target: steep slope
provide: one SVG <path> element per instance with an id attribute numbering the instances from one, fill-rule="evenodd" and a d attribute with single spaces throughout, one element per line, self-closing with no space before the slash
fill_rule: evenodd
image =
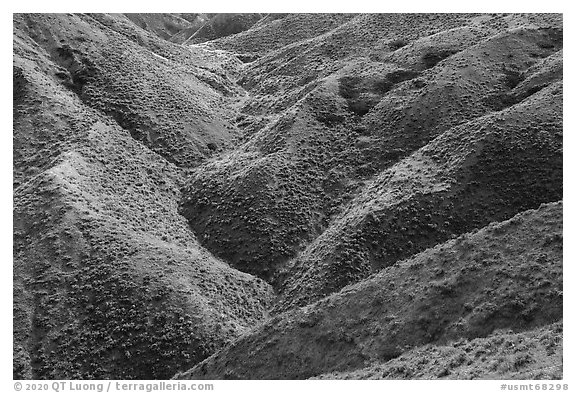
<path id="1" fill-rule="evenodd" d="M 187 40 L 203 26 L 209 18 L 208 14 L 204 14 L 181 14 L 181 17 L 187 20 L 191 23 L 190 27 L 185 28 L 179 31 L 170 37 L 169 41 L 179 44 L 183 44 Z"/>
<path id="2" fill-rule="evenodd" d="M 562 46 L 562 31 L 557 29 L 537 29 L 520 28 L 499 34 L 454 55 L 437 64 L 441 57 L 437 51 L 427 52 L 421 57 L 438 56 L 427 67 L 438 65 L 410 83 L 404 84 L 384 97 L 366 116 L 362 123 L 366 127 L 368 136 L 362 141 L 368 147 L 361 152 L 366 156 L 367 165 L 361 169 L 371 174 L 388 166 L 407 154 L 424 145 L 449 128 L 499 108 L 495 108 L 490 105 L 490 98 L 499 94 L 505 94 L 522 80 L 524 71 L 541 59 L 554 54 Z"/>
<path id="3" fill-rule="evenodd" d="M 130 40 L 124 35 L 106 26 L 95 18 L 108 22 L 117 28 L 131 22 L 120 17 L 103 16 L 44 14 L 14 15 L 15 39 L 59 66 L 54 75 L 79 96 L 85 104 L 113 118 L 136 139 L 175 164 L 186 167 L 193 166 L 215 152 L 230 145 L 237 133 L 229 121 L 230 115 L 225 109 L 228 103 L 226 96 L 235 94 L 235 88 L 227 78 L 216 74 L 202 65 L 201 61 L 191 68 L 192 54 L 181 48 L 155 37 L 141 33 L 150 40 L 146 45 L 151 47 L 155 44 L 167 49 L 159 53 L 146 49 L 137 43 L 139 35 Z M 165 58 L 176 50 L 181 55 Z M 133 23 L 130 28 L 138 29 Z"/>
<path id="4" fill-rule="evenodd" d="M 272 297 L 270 286 L 261 280 L 235 270 L 213 256 L 199 245 L 184 219 L 176 211 L 180 197 L 181 170 L 137 140 L 113 118 L 87 105 L 94 102 L 84 97 L 87 84 L 78 92 L 62 65 L 62 57 L 44 50 L 59 41 L 31 20 L 47 18 L 55 22 L 48 28 L 61 35 L 76 33 L 75 23 L 88 23 L 85 16 L 38 15 L 30 16 L 16 15 L 15 19 L 36 26 L 27 30 L 19 22 L 15 23 L 13 69 L 14 73 L 13 129 L 14 147 L 14 378 L 53 379 L 143 379 L 166 378 L 197 363 L 266 317 Z M 68 64 L 75 79 L 83 72 L 72 67 L 79 53 L 73 52 Z M 41 47 L 26 35 L 41 31 L 46 41 L 34 36 L 46 46 Z M 146 48 L 139 48 L 137 55 L 154 57 Z M 91 39 L 102 39 L 97 30 L 89 30 Z M 148 87 L 157 93 L 171 85 Z M 126 47 L 137 50 L 124 40 Z"/>
<path id="5" fill-rule="evenodd" d="M 135 13 L 126 13 L 125 16 L 141 28 L 147 31 L 152 32 L 162 39 L 168 40 L 172 40 L 172 37 L 184 30 L 194 29 L 194 28 L 198 29 L 198 18 L 196 17 L 191 20 L 186 19 L 178 15 L 165 13 L 157 14 Z"/>
<path id="6" fill-rule="evenodd" d="M 381 41 L 394 42 L 401 38 L 411 40 L 448 28 L 464 25 L 470 20 L 468 15 L 453 14 L 449 16 L 428 14 L 377 14 L 373 15 L 357 15 L 352 19 L 325 33 L 306 40 L 300 40 L 276 50 L 249 64 L 239 83 L 258 97 L 252 102 L 248 101 L 245 105 L 244 111 L 250 114 L 270 111 L 277 113 L 285 109 L 295 102 L 295 98 L 303 90 L 308 91 L 322 78 L 332 74 L 355 60 L 361 60 L 364 65 L 369 64 L 374 47 Z"/>
<path id="7" fill-rule="evenodd" d="M 273 50 L 281 48 L 289 44 L 311 38 L 327 32 L 353 18 L 353 14 L 278 14 L 269 15 L 264 18 L 251 29 L 244 32 L 210 42 L 209 45 L 215 48 L 246 55 L 254 58 Z"/>
<path id="8" fill-rule="evenodd" d="M 562 260 L 562 202 L 562 195 L 563 29 L 560 14 L 15 14 L 13 43 L 14 313 L 14 378 L 57 379 L 157 379 L 179 375 L 185 378 L 561 378 Z"/>
<path id="9" fill-rule="evenodd" d="M 537 207 L 541 203 L 562 199 L 562 82 L 556 82 L 509 109 L 481 117 L 449 130 L 415 153 L 382 173 L 365 187 L 357 198 L 350 202 L 347 208 L 293 263 L 285 275 L 286 279 L 281 289 L 281 299 L 276 308 L 282 310 L 295 305 L 307 304 L 400 260 L 459 234 L 484 226 L 493 221 L 504 220 L 524 210 Z"/>
<path id="10" fill-rule="evenodd" d="M 156 60 L 164 58 L 185 68 L 187 73 L 192 73 L 194 77 L 199 79 L 223 95 L 228 98 L 237 93 L 242 94 L 241 90 L 230 78 L 235 78 L 243 63 L 235 56 L 219 51 L 208 50 L 199 46 L 190 46 L 186 47 L 161 39 L 154 33 L 140 27 L 123 15 L 113 14 L 87 14 L 89 23 L 97 22 L 95 28 L 100 29 L 104 27 L 106 31 L 110 30 L 137 45 L 136 50 L 141 51 L 141 46 L 156 55 Z M 179 14 L 184 18 L 192 19 L 196 14 Z M 198 15 L 203 21 L 208 18 L 203 14 Z M 231 108 L 227 107 L 218 107 L 220 111 Z"/>
<path id="11" fill-rule="evenodd" d="M 247 30 L 263 18 L 264 15 L 259 13 L 245 13 L 241 14 L 229 13 L 221 13 L 223 14 L 208 15 L 211 17 L 205 21 L 202 26 L 183 42 L 183 44 L 196 44 L 239 33 Z"/>
<path id="12" fill-rule="evenodd" d="M 287 47 L 264 57 L 246 69 L 240 82 L 253 94 L 244 103 L 236 126 L 244 130 L 245 143 L 234 151 L 208 163 L 192 174 L 185 188 L 182 212 L 206 247 L 241 270 L 272 280 L 293 258 L 326 229 L 333 218 L 368 180 L 425 145 L 454 126 L 517 103 L 538 89 L 527 89 L 521 94 L 515 88 L 530 72 L 561 49 L 561 30 L 554 28 L 522 28 L 488 37 L 471 33 L 475 28 L 459 28 L 449 33 L 465 37 L 459 48 L 453 47 L 448 58 L 422 71 L 419 61 L 428 54 L 447 50 L 433 45 L 436 40 L 420 38 L 394 52 L 406 50 L 397 63 L 373 61 L 358 56 L 371 45 L 356 47 L 353 41 L 341 46 L 343 62 L 324 57 L 323 62 L 331 62 L 320 79 L 314 67 L 308 80 L 306 68 L 323 45 L 347 34 L 335 32 L 359 29 L 355 34 L 358 40 L 363 31 L 354 18 L 353 28 L 345 24 L 323 36 Z M 466 22 L 468 17 L 458 16 L 436 25 L 423 16 L 407 20 L 413 24 L 428 21 L 429 26 L 412 35 L 417 38 L 432 31 Z M 365 28 L 375 32 L 393 20 L 370 16 L 380 21 Z M 561 78 L 561 71 L 540 84 L 541 88 Z M 390 27 L 396 36 L 404 35 L 400 22 Z M 308 53 L 303 45 L 311 46 Z"/>
<path id="13" fill-rule="evenodd" d="M 408 351 L 399 357 L 384 363 L 349 372 L 324 374 L 317 379 L 496 379 L 562 380 L 562 338 L 563 328 L 561 322 L 526 332 L 516 333 L 499 331 L 486 338 L 480 338 L 469 341 L 460 340 L 445 346 L 427 345 Z"/>
<path id="14" fill-rule="evenodd" d="M 307 378 L 329 372 L 358 370 L 373 363 L 391 360 L 412 348 L 431 343 L 445 345 L 456 340 L 486 337 L 497 329 L 523 331 L 561 320 L 562 316 L 562 202 L 542 206 L 537 210 L 524 212 L 505 222 L 491 225 L 477 232 L 471 233 L 432 248 L 390 267 L 370 278 L 306 307 L 292 310 L 274 317 L 177 378 L 198 379 L 202 378 L 283 379 Z"/>

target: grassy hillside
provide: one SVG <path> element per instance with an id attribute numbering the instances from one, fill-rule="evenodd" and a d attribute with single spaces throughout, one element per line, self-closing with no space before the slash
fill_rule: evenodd
<path id="1" fill-rule="evenodd" d="M 184 30 L 194 29 L 194 28 L 198 29 L 199 16 L 195 16 L 191 18 L 184 15 L 179 15 L 163 13 L 159 14 L 131 13 L 126 13 L 125 16 L 142 29 L 155 34 L 159 37 L 163 39 L 172 41 L 172 37 Z"/>
<path id="2" fill-rule="evenodd" d="M 264 17 L 264 14 L 255 13 L 251 14 L 244 13 L 244 14 L 223 13 L 213 15 L 204 22 L 201 27 L 197 30 L 188 38 L 182 43 L 186 45 L 195 44 L 213 40 L 218 38 L 230 36 L 248 30 Z"/>
<path id="3" fill-rule="evenodd" d="M 258 57 L 266 52 L 281 48 L 289 44 L 314 37 L 327 32 L 353 18 L 353 15 L 335 14 L 268 14 L 250 29 L 246 31 L 210 42 L 209 45 L 217 49 L 227 50 L 231 52 Z"/>
<path id="4" fill-rule="evenodd" d="M 317 379 L 496 379 L 504 379 L 555 380 L 562 379 L 562 336 L 563 328 L 561 322 L 526 332 L 516 333 L 501 330 L 485 338 L 478 338 L 470 341 L 460 340 L 445 346 L 428 345 L 408 351 L 399 357 L 384 363 L 349 372 L 325 374 Z"/>
<path id="5" fill-rule="evenodd" d="M 357 194 L 362 193 L 366 183 L 452 128 L 475 119 L 483 119 L 469 125 L 476 128 L 489 116 L 517 104 L 544 87 L 561 80 L 561 71 L 549 74 L 537 86 L 528 87 L 533 73 L 546 64 L 561 61 L 561 30 L 555 27 L 528 27 L 502 31 L 469 39 L 469 31 L 480 22 L 470 16 L 457 15 L 447 20 L 425 16 L 406 17 L 410 27 L 422 23 L 422 28 L 411 35 L 415 40 L 396 50 L 388 47 L 389 61 L 367 59 L 361 56 L 371 46 L 361 47 L 340 29 L 354 30 L 358 41 L 365 30 L 380 34 L 391 31 L 403 36 L 407 27 L 387 16 L 363 16 L 363 26 L 355 19 L 324 35 L 285 47 L 261 58 L 244 69 L 239 82 L 250 94 L 242 104 L 236 125 L 244 132 L 244 144 L 195 170 L 185 186 L 182 212 L 205 247 L 240 269 L 277 283 L 283 280 L 281 276 L 299 253 L 305 253 L 308 246 L 324 232 Z M 517 112 L 533 112 L 530 125 L 535 133 L 553 123 L 553 135 L 561 129 L 561 97 L 550 98 L 551 109 L 538 120 L 541 102 L 533 101 L 536 108 L 518 107 Z M 543 202 L 558 200 L 561 192 L 557 189 L 528 207 L 523 204 L 507 215 L 486 213 L 484 218 L 449 231 L 460 233 L 512 215 Z M 457 28 L 451 32 L 460 46 L 448 50 L 434 46 L 433 34 L 426 43 L 426 34 L 459 24 L 470 23 L 469 29 Z M 343 53 L 334 58 L 318 52 L 328 42 L 336 42 Z M 435 62 L 423 71 L 419 62 L 433 57 Z M 561 140 L 555 139 L 555 158 L 561 157 Z M 449 238 L 447 233 L 443 239 L 431 239 L 424 248 Z M 442 62 L 436 56 L 440 51 L 446 55 Z M 518 131 L 514 124 L 504 124 L 514 132 Z M 553 167 L 561 172 L 561 158 Z M 539 22 L 543 26 L 550 22 L 545 18 Z M 485 179 L 486 187 L 493 180 Z"/>
<path id="6" fill-rule="evenodd" d="M 63 378 L 84 379 L 137 379 L 166 378 L 197 363 L 265 317 L 273 295 L 270 287 L 261 280 L 234 270 L 201 247 L 185 221 L 176 211 L 180 197 L 181 170 L 153 150 L 153 146 L 141 142 L 132 131 L 121 127 L 113 112 L 102 110 L 85 96 L 87 87 L 105 84 L 96 78 L 77 91 L 58 54 L 62 48 L 44 28 L 41 42 L 56 45 L 52 54 L 27 37 L 16 24 L 14 67 L 14 378 L 53 379 Z M 77 54 L 73 51 L 67 67 L 73 71 Z M 144 48 L 139 48 L 150 59 L 154 56 Z M 102 38 L 91 31 L 90 39 Z M 142 106 L 133 106 L 134 111 L 143 111 Z M 138 82 L 139 74 L 133 74 L 134 82 Z"/>
<path id="7" fill-rule="evenodd" d="M 188 378 L 561 378 L 563 138 L 563 21 L 558 14 L 190 14 L 14 14 L 13 28 L 14 379 L 129 379 Z"/>
<path id="8" fill-rule="evenodd" d="M 306 307 L 291 310 L 276 316 L 185 373 L 179 374 L 177 378 L 196 379 L 301 379 L 336 371 L 341 372 L 361 369 L 375 362 L 381 362 L 396 358 L 410 349 L 428 344 L 447 345 L 452 342 L 488 336 L 497 329 L 510 329 L 518 333 L 562 319 L 562 203 L 542 205 L 538 210 L 524 212 L 503 223 L 490 225 L 479 231 L 460 236 L 391 266 L 374 276 Z"/>
<path id="9" fill-rule="evenodd" d="M 231 145 L 237 133 L 229 121 L 231 116 L 224 110 L 229 102 L 227 97 L 235 94 L 235 88 L 226 76 L 204 66 L 203 61 L 194 59 L 193 54 L 181 47 L 177 47 L 157 37 L 142 34 L 151 41 L 139 46 L 139 36 L 133 33 L 132 39 L 126 38 L 131 32 L 119 28 L 129 20 L 110 16 L 93 17 L 88 15 L 35 14 L 31 15 L 16 15 L 14 19 L 16 47 L 36 52 L 41 59 L 52 67 L 50 71 L 67 88 L 77 94 L 84 104 L 112 118 L 136 139 L 171 162 L 184 167 L 194 166 L 215 152 Z M 105 26 L 106 22 L 123 33 Z M 155 45 L 168 49 L 155 51 Z M 133 23 L 130 28 L 138 29 Z"/>
<path id="10" fill-rule="evenodd" d="M 382 173 L 365 187 L 357 198 L 351 201 L 344 212 L 292 262 L 284 276 L 278 310 L 307 304 L 415 253 L 470 230 L 484 226 L 491 222 L 504 220 L 523 210 L 537 207 L 541 203 L 562 199 L 562 84 L 555 83 L 509 109 L 482 117 L 449 130 L 421 149 Z"/>

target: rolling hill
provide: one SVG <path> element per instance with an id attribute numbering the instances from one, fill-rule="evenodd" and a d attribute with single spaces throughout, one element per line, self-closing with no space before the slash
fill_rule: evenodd
<path id="1" fill-rule="evenodd" d="M 13 273 L 14 379 L 220 379 L 522 378 L 562 379 L 563 20 L 560 14 L 13 14 Z"/>
<path id="2" fill-rule="evenodd" d="M 560 321 L 562 314 L 562 203 L 543 205 L 537 210 L 524 212 L 503 223 L 490 225 L 476 232 L 466 234 L 406 259 L 359 283 L 346 287 L 339 292 L 310 305 L 280 314 L 244 335 L 227 347 L 176 378 L 199 379 L 297 379 L 308 378 L 330 372 L 345 372 L 362 369 L 371 363 L 393 359 L 422 345 L 433 344 L 443 346 L 455 341 L 489 336 L 495 329 L 508 329 L 518 332 Z M 422 364 L 421 373 L 430 372 Z M 429 352 L 444 350 L 440 347 Z M 550 329 L 557 334 L 559 329 Z"/>

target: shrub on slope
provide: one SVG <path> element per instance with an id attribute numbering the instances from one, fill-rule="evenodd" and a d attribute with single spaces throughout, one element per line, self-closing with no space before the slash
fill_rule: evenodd
<path id="1" fill-rule="evenodd" d="M 446 15 L 422 14 L 362 14 L 322 34 L 307 40 L 300 40 L 270 52 L 247 66 L 239 83 L 253 94 L 258 99 L 246 101 L 243 111 L 253 113 L 255 105 L 261 105 L 260 111 L 267 110 L 277 114 L 293 104 L 300 91 L 310 84 L 337 71 L 358 58 L 366 62 L 377 61 L 369 59 L 371 51 L 379 41 L 391 41 L 398 37 L 403 37 L 410 41 L 445 29 L 465 25 L 469 20 L 469 15 L 454 14 Z"/>
<path id="2" fill-rule="evenodd" d="M 366 368 L 348 372 L 324 374 L 319 379 L 469 379 L 490 379 L 551 380 L 562 379 L 562 338 L 563 328 L 562 323 L 558 322 L 547 326 L 529 331 L 516 333 L 500 330 L 485 338 L 478 338 L 470 341 L 460 340 L 445 346 L 426 345 L 406 352 L 400 356 L 385 363 L 372 365 Z"/>
<path id="3" fill-rule="evenodd" d="M 231 13 L 220 13 L 222 14 L 217 14 L 206 20 L 202 26 L 183 43 L 185 45 L 196 44 L 239 33 L 247 30 L 258 22 L 263 16 L 263 14 L 255 13 L 241 13 L 237 14 Z"/>
<path id="4" fill-rule="evenodd" d="M 366 163 L 360 170 L 361 175 L 376 173 L 421 147 L 449 128 L 503 107 L 497 108 L 490 104 L 489 98 L 498 95 L 505 95 L 523 80 L 525 70 L 562 48 L 561 30 L 550 28 L 519 28 L 498 34 L 449 57 L 429 70 L 424 72 L 420 76 L 402 84 L 379 101 L 362 120 L 362 124 L 366 129 L 366 137 L 363 141 L 364 147 L 361 152 Z"/>
<path id="5" fill-rule="evenodd" d="M 181 209 L 201 241 L 206 247 L 240 269 L 273 280 L 292 258 L 325 229 L 330 221 L 362 186 L 363 182 L 407 156 L 450 128 L 492 111 L 495 96 L 515 94 L 516 90 L 507 85 L 511 75 L 508 69 L 518 69 L 518 75 L 525 77 L 547 57 L 535 59 L 531 52 L 543 56 L 555 53 L 559 46 L 555 29 L 521 29 L 513 32 L 506 32 L 471 46 L 420 75 L 418 71 L 388 63 L 367 66 L 365 60 L 356 60 L 332 75 L 310 84 L 290 107 L 260 129 L 251 129 L 247 142 L 233 152 L 205 165 L 190 177 L 185 189 Z M 504 47 L 515 54 L 512 58 L 505 54 Z M 558 80 L 550 77 L 541 87 Z M 341 243 L 341 249 L 348 248 L 351 244 Z M 528 96 L 524 94 L 515 104 Z"/>
<path id="6" fill-rule="evenodd" d="M 458 340 L 489 336 L 495 329 L 527 330 L 562 320 L 562 202 L 542 206 L 537 210 L 524 212 L 505 222 L 491 225 L 480 230 L 436 246 L 386 269 L 376 275 L 306 307 L 291 310 L 276 316 L 177 378 L 190 379 L 240 378 L 245 379 L 302 379 L 330 372 L 354 370 L 395 358 L 412 348 L 431 343 L 442 345 Z"/>
<path id="7" fill-rule="evenodd" d="M 413 254 L 459 234 L 484 226 L 491 222 L 506 219 L 521 211 L 562 198 L 562 84 L 557 82 L 504 111 L 485 116 L 451 129 L 417 152 L 382 173 L 364 189 L 314 242 L 292 262 L 286 273 L 277 310 L 309 303 Z"/>
<path id="8" fill-rule="evenodd" d="M 125 16 L 141 28 L 152 33 L 165 40 L 170 40 L 172 36 L 173 36 L 185 29 L 190 29 L 196 27 L 194 22 L 183 18 L 176 14 L 158 13 L 151 14 L 149 13 L 126 13 Z"/>
<path id="9" fill-rule="evenodd" d="M 185 220 L 176 212 L 179 198 L 179 172 L 176 167 L 138 143 L 112 120 L 83 104 L 76 94 L 64 88 L 54 77 L 55 66 L 39 57 L 36 50 L 26 45 L 15 45 L 14 130 L 14 378 L 55 379 L 144 379 L 165 378 L 200 361 L 265 317 L 272 294 L 268 285 L 260 280 L 232 269 L 200 247 Z"/>
<path id="10" fill-rule="evenodd" d="M 354 17 L 354 15 L 338 14 L 279 14 L 277 15 L 269 15 L 248 30 L 234 35 L 216 40 L 209 44 L 213 47 L 241 54 L 249 54 L 255 56 L 259 56 L 292 43 L 308 39 L 327 32 Z"/>
<path id="11" fill-rule="evenodd" d="M 34 14 L 36 15 L 15 15 L 15 43 L 37 53 L 38 61 L 51 62 L 60 67 L 54 75 L 66 86 L 80 97 L 85 104 L 111 117 L 137 140 L 177 165 L 187 167 L 195 165 L 218 150 L 230 145 L 236 134 L 234 127 L 229 122 L 229 116 L 224 109 L 229 101 L 223 96 L 236 94 L 232 83 L 222 76 L 198 66 L 189 68 L 190 55 L 167 59 L 163 54 L 172 54 L 175 46 L 157 37 L 150 40 L 168 48 L 159 54 L 142 46 L 96 20 L 88 15 Z M 110 20 L 110 16 L 100 17 L 104 20 Z M 180 47 L 179 52 L 187 51 Z"/>

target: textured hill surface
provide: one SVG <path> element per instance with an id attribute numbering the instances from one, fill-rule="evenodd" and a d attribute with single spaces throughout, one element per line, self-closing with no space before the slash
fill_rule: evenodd
<path id="1" fill-rule="evenodd" d="M 287 45 L 312 38 L 327 32 L 352 19 L 354 15 L 332 14 L 268 14 L 250 29 L 242 33 L 210 42 L 210 45 L 217 49 L 227 50 L 235 53 L 252 55 L 257 57 L 270 51 L 281 48 Z"/>
<path id="2" fill-rule="evenodd" d="M 263 18 L 263 14 L 256 13 L 252 14 L 228 14 L 224 13 L 222 14 L 208 15 L 207 19 L 198 30 L 194 32 L 191 36 L 184 41 L 184 44 L 195 44 L 213 40 L 219 38 L 236 34 L 247 30 Z"/>
<path id="3" fill-rule="evenodd" d="M 185 121 L 164 106 L 148 107 L 140 88 L 138 103 L 131 98 L 118 99 L 132 83 L 142 82 L 140 72 L 131 75 L 126 64 L 112 72 L 93 72 L 81 86 L 77 80 L 86 71 L 66 38 L 53 37 L 52 32 L 87 45 L 74 29 L 79 23 L 91 42 L 99 38 L 98 51 L 114 42 L 136 55 L 127 64 L 154 64 L 158 67 L 177 64 L 164 60 L 155 60 L 157 55 L 105 28 L 97 36 L 98 26 L 89 16 L 16 16 L 14 67 L 14 308 L 15 378 L 98 378 L 165 378 L 198 362 L 266 316 L 272 294 L 270 287 L 261 280 L 232 269 L 200 246 L 177 209 L 180 193 L 180 169 L 154 151 L 154 142 L 142 139 L 122 119 Z M 169 72 L 157 70 L 147 75 L 157 77 L 154 95 L 164 89 L 169 97 L 186 94 L 219 96 L 208 86 L 188 74 L 196 90 L 187 92 L 168 78 L 182 78 Z M 96 54 L 89 59 L 102 61 L 102 67 L 112 67 L 118 58 Z M 179 135 L 204 143 L 191 125 Z M 196 103 L 201 111 L 205 105 L 197 100 L 180 103 L 188 107 Z M 167 143 L 182 143 L 181 148 L 197 149 L 169 137 Z M 35 19 L 51 18 L 52 24 L 42 24 Z M 125 118 L 117 116 L 125 110 L 131 114 Z M 39 40 L 34 42 L 23 30 Z M 19 20 L 30 27 L 19 26 Z"/>
<path id="4" fill-rule="evenodd" d="M 107 379 L 220 378 L 561 378 L 562 296 L 563 15 L 551 14 L 196 14 L 15 14 L 13 18 L 14 378 L 55 379 Z"/>
<path id="5" fill-rule="evenodd" d="M 164 39 L 172 41 L 174 36 L 180 33 L 184 30 L 198 30 L 202 25 L 204 20 L 203 16 L 195 14 L 185 14 L 181 15 L 175 14 L 168 14 L 164 13 L 160 14 L 130 13 L 124 14 L 124 15 L 142 29 L 155 34 Z"/>
<path id="6" fill-rule="evenodd" d="M 453 341 L 487 336 L 496 329 L 526 330 L 560 320 L 562 315 L 562 203 L 541 206 L 538 210 L 525 212 L 501 224 L 493 224 L 477 232 L 466 234 L 393 265 L 374 276 L 313 304 L 278 315 L 253 330 L 178 378 L 201 379 L 227 378 L 234 379 L 296 379 L 307 378 L 333 371 L 349 371 L 363 368 L 373 362 L 390 360 L 415 347 L 431 343 L 443 345 Z"/>
<path id="7" fill-rule="evenodd" d="M 555 323 L 532 331 L 517 333 L 500 331 L 486 338 L 480 338 L 469 341 L 457 341 L 447 346 L 426 345 L 417 349 L 408 351 L 399 357 L 383 364 L 378 364 L 356 371 L 321 375 L 318 379 L 483 379 L 511 379 L 550 380 L 562 379 L 562 323 Z"/>
<path id="8" fill-rule="evenodd" d="M 410 255 L 469 230 L 508 218 L 524 210 L 537 207 L 540 203 L 562 199 L 562 96 L 561 85 L 553 84 L 513 107 L 493 115 L 484 116 L 447 131 L 426 146 L 382 173 L 365 187 L 357 198 L 350 202 L 348 209 L 340 216 L 304 251 L 293 262 L 285 276 L 279 310 L 294 304 L 303 305 L 320 298 Z"/>
<path id="9" fill-rule="evenodd" d="M 51 68 L 50 72 L 72 91 L 76 93 L 85 105 L 112 118 L 136 139 L 171 162 L 181 166 L 192 166 L 225 146 L 229 146 L 236 134 L 235 129 L 228 121 L 230 116 L 224 109 L 227 102 L 226 96 L 234 88 L 225 75 L 205 66 L 206 61 L 196 59 L 193 53 L 150 34 L 131 24 L 132 31 L 122 28 L 128 20 L 121 17 L 77 15 L 16 15 L 15 20 L 15 37 L 21 45 L 39 53 Z M 209 61 L 218 68 L 218 61 Z M 145 46 L 139 45 L 139 41 L 143 41 Z M 157 45 L 164 50 L 156 50 Z"/>
<path id="10" fill-rule="evenodd" d="M 188 218 L 194 231 L 208 248 L 241 270 L 272 280 L 314 239 L 321 235 L 350 199 L 363 189 L 364 184 L 453 127 L 514 105 L 540 89 L 562 78 L 561 73 L 541 74 L 543 65 L 559 59 L 561 70 L 561 30 L 555 27 L 527 27 L 507 29 L 478 41 L 466 41 L 470 46 L 462 51 L 441 49 L 445 59 L 422 71 L 416 61 L 440 50 L 418 50 L 423 44 L 419 36 L 467 22 L 474 26 L 480 22 L 471 17 L 456 15 L 446 18 L 426 16 L 407 16 L 402 20 L 385 15 L 377 16 L 367 15 L 356 18 L 325 35 L 277 50 L 249 65 L 239 81 L 251 94 L 242 107 L 238 125 L 247 133 L 245 144 L 194 172 L 185 189 L 182 214 Z M 371 49 L 364 30 L 378 32 L 380 36 L 394 31 L 393 39 L 410 34 L 416 41 L 394 51 L 387 49 L 390 57 L 401 51 L 416 65 L 405 69 L 406 59 L 399 63 L 375 61 L 359 57 Z M 545 202 L 561 199 L 561 139 L 556 139 L 555 156 L 559 160 L 554 173 L 560 181 L 547 197 L 536 197 L 535 205 L 523 206 L 505 216 L 487 212 L 484 218 L 461 229 L 451 229 L 457 233 L 510 217 L 521 210 Z M 529 124 L 518 112 L 520 120 L 537 132 L 548 127 L 546 121 L 555 122 L 556 136 L 561 130 L 562 96 L 548 99 L 553 106 L 540 124 L 537 113 L 525 106 L 515 111 L 531 112 L 534 120 Z M 335 59 L 319 52 L 326 42 L 333 42 L 340 52 Z M 530 80 L 540 73 L 544 79 L 529 88 Z M 504 126 L 519 133 L 519 128 L 503 119 Z M 462 125 L 461 134 L 472 132 Z M 348 32 L 354 32 L 357 41 L 353 41 Z M 463 150 L 448 154 L 465 155 Z M 421 28 L 408 31 L 409 26 Z"/>

